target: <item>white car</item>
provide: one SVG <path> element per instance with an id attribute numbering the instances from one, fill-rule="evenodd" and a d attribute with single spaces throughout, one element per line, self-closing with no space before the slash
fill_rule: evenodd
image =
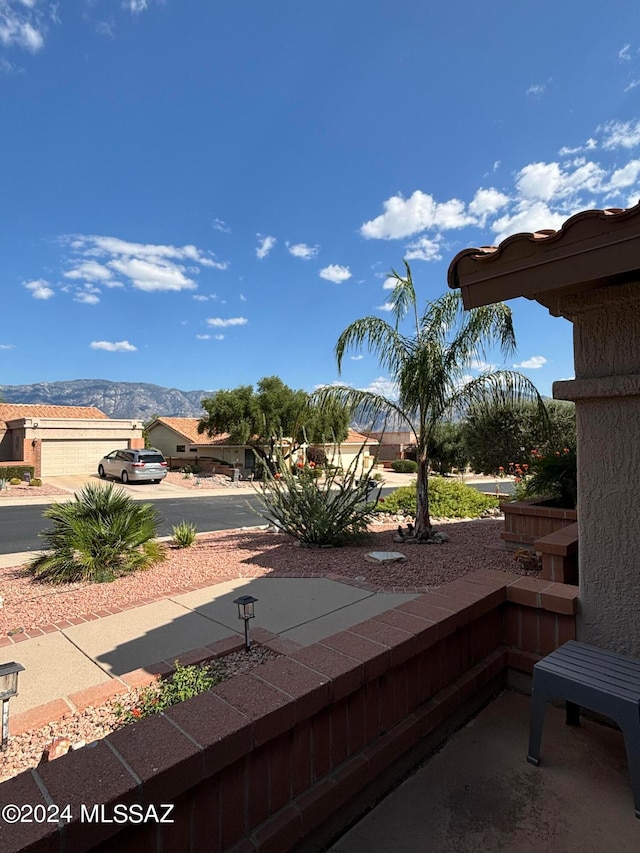
<path id="1" fill-rule="evenodd" d="M 167 476 L 167 463 L 160 451 L 154 448 L 137 450 L 131 449 L 115 450 L 103 457 L 98 465 L 98 473 L 101 478 L 111 477 L 120 479 L 123 483 L 148 481 L 158 483 Z"/>

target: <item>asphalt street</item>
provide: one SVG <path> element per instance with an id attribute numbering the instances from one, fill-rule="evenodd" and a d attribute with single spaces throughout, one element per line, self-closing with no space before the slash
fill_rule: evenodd
<path id="1" fill-rule="evenodd" d="M 184 520 L 194 523 L 200 533 L 264 524 L 265 520 L 257 512 L 260 505 L 257 499 L 250 495 L 218 495 L 210 497 L 183 498 L 156 500 L 145 500 L 155 507 L 159 517 L 158 536 L 171 536 L 173 526 Z M 50 525 L 43 517 L 44 504 L 30 506 L 18 505 L 0 507 L 0 554 L 42 550 L 43 544 L 39 534 Z M 484 491 L 495 490 L 495 484 L 486 482 L 481 484 L 469 484 Z M 500 482 L 500 488 L 503 493 L 507 493 L 512 484 L 508 482 Z M 382 489 L 383 496 L 391 493 L 395 489 L 388 487 Z"/>

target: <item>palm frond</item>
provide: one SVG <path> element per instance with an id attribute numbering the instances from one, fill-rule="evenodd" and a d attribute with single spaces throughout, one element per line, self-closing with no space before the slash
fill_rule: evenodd
<path id="1" fill-rule="evenodd" d="M 367 423 L 373 423 L 381 417 L 388 419 L 396 416 L 408 425 L 415 437 L 416 432 L 410 417 L 401 405 L 385 397 L 366 390 L 356 389 L 349 386 L 328 386 L 318 390 L 311 395 L 315 403 L 320 407 L 337 404 L 348 408 L 359 421 Z"/>
<path id="2" fill-rule="evenodd" d="M 335 348 L 335 352 L 338 369 L 340 373 L 345 352 L 350 349 L 366 349 L 377 357 L 381 365 L 392 373 L 396 372 L 405 356 L 406 352 L 406 341 L 389 323 L 380 318 L 369 316 L 356 321 L 349 326 L 341 333 Z"/>
<path id="3" fill-rule="evenodd" d="M 530 379 L 517 371 L 507 370 L 486 371 L 455 389 L 448 398 L 446 408 L 446 413 L 455 417 L 460 417 L 472 407 L 501 405 L 508 406 L 523 402 L 534 402 L 538 404 L 539 413 L 544 423 L 548 423 L 548 415 L 543 399 Z"/>

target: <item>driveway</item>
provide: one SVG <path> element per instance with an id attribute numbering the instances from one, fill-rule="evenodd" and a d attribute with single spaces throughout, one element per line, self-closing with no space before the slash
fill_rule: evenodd
<path id="1" fill-rule="evenodd" d="M 89 483 L 96 484 L 103 484 L 114 483 L 132 497 L 140 499 L 150 499 L 184 497 L 191 496 L 190 492 L 183 488 L 164 481 L 158 484 L 150 483 L 139 483 L 124 485 L 118 480 L 103 480 L 96 474 L 81 474 L 46 477 L 45 482 L 71 493 L 76 493 Z"/>

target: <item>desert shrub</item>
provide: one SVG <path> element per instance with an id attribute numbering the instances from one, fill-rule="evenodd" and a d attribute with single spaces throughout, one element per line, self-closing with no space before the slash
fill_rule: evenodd
<path id="1" fill-rule="evenodd" d="M 36 578 L 56 583 L 84 581 L 106 582 L 140 569 L 145 569 L 164 558 L 164 548 L 156 541 L 157 515 L 152 505 L 137 503 L 121 489 L 116 489 L 112 484 L 107 486 L 88 484 L 68 502 L 51 504 L 42 515 L 53 522 L 53 526 L 40 534 L 46 544 L 47 551 L 32 560 L 28 567 Z"/>
<path id="2" fill-rule="evenodd" d="M 322 447 L 316 446 L 309 446 L 306 450 L 306 458 L 309 463 L 313 462 L 317 466 L 326 466 L 327 462 L 327 456 L 325 451 Z"/>
<path id="3" fill-rule="evenodd" d="M 517 494 L 520 498 L 547 497 L 551 498 L 557 506 L 565 508 L 575 508 L 577 500 L 577 460 L 575 448 L 566 447 L 561 450 L 547 449 L 542 451 L 536 450 L 532 451 L 526 474 L 516 477 Z"/>
<path id="4" fill-rule="evenodd" d="M 407 459 L 398 459 L 391 462 L 391 467 L 394 472 L 399 473 L 416 473 L 417 469 L 417 462 Z"/>
<path id="5" fill-rule="evenodd" d="M 183 521 L 178 524 L 173 526 L 172 531 L 173 535 L 172 538 L 175 545 L 179 548 L 183 548 L 190 547 L 195 541 L 197 534 L 197 529 L 195 525 L 186 521 Z"/>
<path id="6" fill-rule="evenodd" d="M 494 474 L 509 463 L 516 464 L 529 464 L 531 450 L 551 441 L 557 447 L 576 446 L 575 404 L 564 401 L 545 401 L 548 423 L 542 422 L 537 405 L 533 403 L 525 403 L 510 405 L 491 405 L 477 406 L 469 411 L 465 419 L 463 434 L 470 463 L 474 471 L 490 474 Z"/>
<path id="7" fill-rule="evenodd" d="M 42 486 L 42 480 L 38 478 L 33 478 L 32 480 L 31 478 L 29 485 L 32 486 L 37 487 Z"/>
<path id="8" fill-rule="evenodd" d="M 468 463 L 468 451 L 464 440 L 463 425 L 458 422 L 442 422 L 435 425 L 430 434 L 427 451 L 431 469 L 441 474 L 449 473 L 453 468 L 464 469 Z"/>
<path id="9" fill-rule="evenodd" d="M 18 477 L 14 477 L 10 479 L 10 485 L 21 485 L 23 481 L 19 478 Z"/>
<path id="10" fill-rule="evenodd" d="M 120 703 L 115 703 L 114 709 L 123 722 L 128 723 L 163 711 L 173 705 L 186 700 L 206 691 L 221 681 L 220 677 L 212 672 L 211 668 L 206 664 L 182 666 L 176 660 L 174 674 L 170 679 L 158 681 L 139 690 L 137 702 L 133 708 L 125 707 Z"/>
<path id="11" fill-rule="evenodd" d="M 0 475 L 2 478 L 10 480 L 15 478 L 19 480 L 19 482 L 23 482 L 24 473 L 29 473 L 32 478 L 34 475 L 34 466 L 16 465 L 2 465 L 0 468 Z"/>
<path id="12" fill-rule="evenodd" d="M 268 467 L 264 467 L 263 481 L 256 489 L 262 508 L 258 514 L 308 547 L 337 546 L 349 544 L 362 538 L 368 531 L 368 525 L 379 496 L 379 489 L 372 502 L 368 498 L 370 491 L 369 480 L 370 470 L 361 474 L 359 468 L 364 447 L 357 455 L 344 472 L 341 467 L 328 469 L 324 480 L 320 483 L 311 467 L 306 466 L 299 470 L 296 477 L 280 457 L 276 459 L 277 472 L 273 475 Z"/>
<path id="13" fill-rule="evenodd" d="M 484 495 L 470 486 L 453 480 L 429 477 L 429 503 L 431 515 L 435 517 L 448 518 L 476 518 L 485 510 L 499 505 L 496 497 Z M 387 512 L 415 516 L 417 498 L 416 483 L 406 486 L 402 486 L 378 503 L 376 512 Z"/>

